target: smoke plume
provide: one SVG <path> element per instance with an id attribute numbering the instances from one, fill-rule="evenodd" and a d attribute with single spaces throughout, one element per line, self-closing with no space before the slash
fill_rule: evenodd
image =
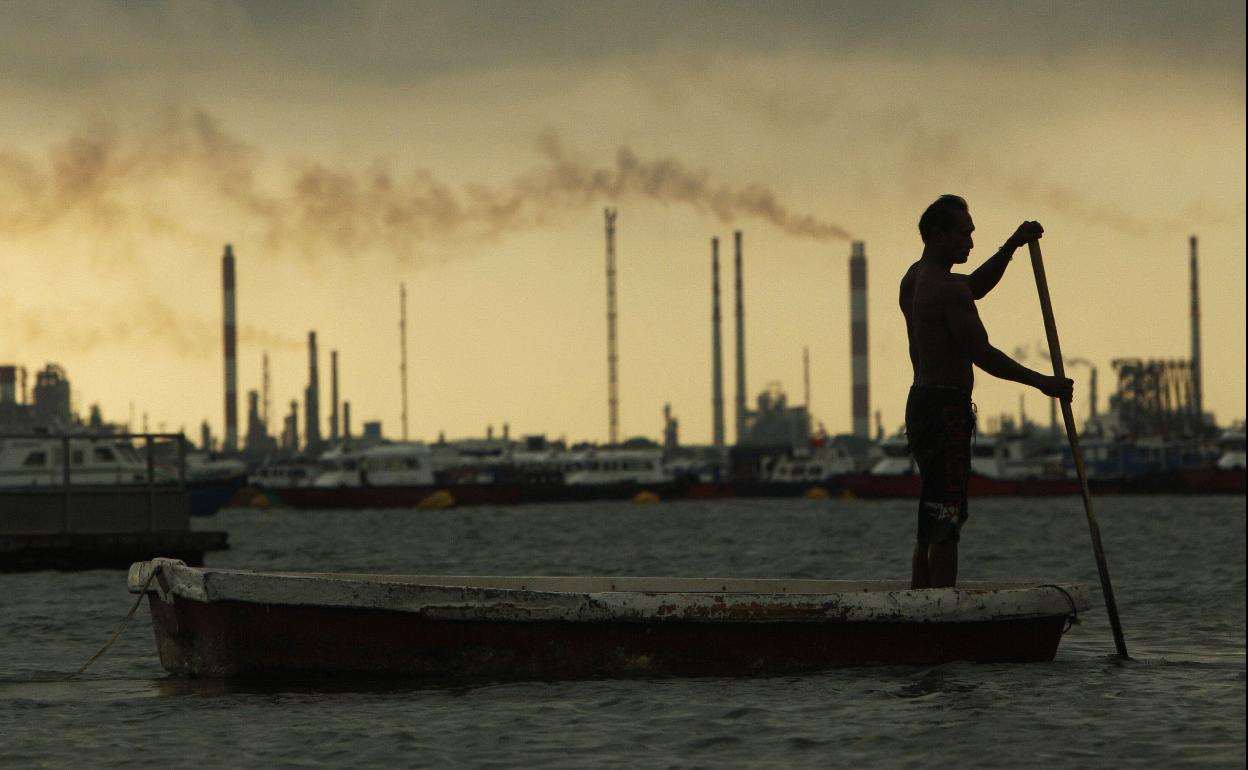
<path id="1" fill-rule="evenodd" d="M 7 310 L 0 313 L 0 319 L 13 336 L 31 347 L 57 351 L 58 355 L 82 354 L 117 345 L 136 344 L 146 347 L 156 343 L 183 357 L 203 359 L 221 356 L 221 321 L 194 317 L 154 297 L 110 307 L 89 302 L 77 304 L 71 312 L 57 309 L 25 310 Z M 241 325 L 237 331 L 239 343 L 271 351 L 298 351 L 306 348 L 304 339 L 275 333 L 250 325 Z"/>
<path id="2" fill-rule="evenodd" d="M 194 215 L 173 213 L 169 202 L 182 194 L 224 205 L 248 227 L 256 228 L 270 251 L 287 255 L 353 254 L 374 249 L 419 262 L 426 245 L 440 241 L 491 240 L 513 231 L 545 226 L 604 202 L 649 201 L 690 208 L 729 223 L 744 220 L 763 221 L 793 236 L 820 240 L 849 238 L 847 231 L 834 223 L 788 208 L 771 189 L 761 184 L 731 185 L 673 158 L 643 158 L 628 147 L 620 147 L 609 164 L 595 164 L 570 154 L 552 131 L 538 138 L 539 160 L 532 169 L 508 181 L 451 186 L 426 169 L 403 170 L 379 160 L 362 169 L 341 167 L 317 160 L 287 161 L 288 173 L 267 174 L 261 152 L 226 131 L 208 112 L 173 109 L 165 112 L 150 130 L 126 132 L 100 119 L 53 146 L 43 164 L 16 150 L 0 150 L 0 234 L 12 236 L 40 233 L 61 225 L 86 226 L 99 233 L 173 231 L 202 237 Z"/>

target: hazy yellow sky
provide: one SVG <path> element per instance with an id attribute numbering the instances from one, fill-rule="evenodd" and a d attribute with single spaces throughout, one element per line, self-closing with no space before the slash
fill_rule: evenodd
<path id="1" fill-rule="evenodd" d="M 900 426 L 910 376 L 896 282 L 921 250 L 915 222 L 925 205 L 945 191 L 967 197 L 978 228 L 971 266 L 988 257 L 1022 219 L 1038 219 L 1063 353 L 1098 367 L 1102 409 L 1114 387 L 1113 358 L 1189 356 L 1188 235 L 1200 237 L 1205 404 L 1222 424 L 1245 418 L 1245 15 L 1243 2 L 833 2 L 679 3 L 3 2 L 0 19 L 0 363 L 66 368 L 80 412 L 97 402 L 109 420 L 149 414 L 149 428 L 223 431 L 220 253 L 228 241 L 237 253 L 240 422 L 269 352 L 275 414 L 283 415 L 307 384 L 306 332 L 316 329 L 321 345 L 322 416 L 327 420 L 329 350 L 339 350 L 341 395 L 352 402 L 353 424 L 379 418 L 388 436 L 399 434 L 398 283 L 408 288 L 410 432 L 415 439 L 483 434 L 487 425 L 589 441 L 607 438 L 603 205 L 618 206 L 621 433 L 659 437 L 663 403 L 671 403 L 685 442 L 710 441 L 710 237 L 721 237 L 725 310 L 731 309 L 731 231 L 745 232 L 747 374 L 751 395 L 778 380 L 794 402 L 802 398 L 802 347 L 811 348 L 811 411 L 832 433 L 850 430 L 848 239 L 865 240 L 869 275 L 871 404 L 890 431 Z M 1041 369 L 1044 331 L 1026 251 L 979 308 L 994 345 Z M 1017 413 L 1022 387 L 978 376 L 980 415 Z M 726 400 L 732 403 L 732 324 L 724 314 Z M 1077 415 L 1087 410 L 1087 367 L 1075 365 Z M 1047 400 L 1028 391 L 1027 413 L 1047 420 Z"/>

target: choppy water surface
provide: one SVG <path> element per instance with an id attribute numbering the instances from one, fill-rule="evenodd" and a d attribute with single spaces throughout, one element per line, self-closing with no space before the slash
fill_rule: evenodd
<path id="1" fill-rule="evenodd" d="M 1095 607 L 1067 634 L 1052 664 L 855 668 L 797 677 L 516 683 L 474 687 L 420 687 L 409 684 L 300 682 L 245 687 L 171 679 L 160 668 L 145 605 L 111 650 L 77 680 L 59 681 L 101 647 L 132 603 L 122 572 L 0 574 L 0 764 L 7 766 L 143 763 L 220 766 L 299 765 L 636 767 L 643 766 L 924 767 L 928 766 L 1241 767 L 1245 764 L 1245 498 L 1140 498 L 1098 499 L 1097 512 L 1132 663 L 1118 664 L 1103 606 Z M 588 504 L 430 511 L 315 512 L 227 510 L 195 526 L 229 530 L 234 549 L 207 557 L 210 565 L 228 567 L 474 574 L 585 574 L 859 578 L 907 577 L 914 505 L 889 501 L 739 500 L 650 504 Z M 1086 521 L 1078 499 L 976 500 L 962 541 L 963 578 L 1098 581 Z"/>

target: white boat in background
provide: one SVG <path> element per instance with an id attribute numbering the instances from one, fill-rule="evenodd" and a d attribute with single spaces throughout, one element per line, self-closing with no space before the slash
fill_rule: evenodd
<path id="1" fill-rule="evenodd" d="M 1243 429 L 1236 430 L 1232 429 L 1222 433 L 1218 442 L 1218 446 L 1220 453 L 1216 462 L 1216 468 L 1227 470 L 1244 470 L 1248 465 L 1246 454 L 1245 433 Z"/>
<path id="2" fill-rule="evenodd" d="M 971 473 L 994 480 L 1014 480 L 1060 478 L 1064 477 L 1059 453 L 1033 454 L 1036 450 L 1035 442 L 1018 438 L 1005 438 L 976 432 L 972 439 L 971 450 Z M 876 457 L 869 470 L 870 475 L 883 476 L 917 474 L 918 468 L 910 452 L 907 438 L 903 433 L 881 440 L 874 449 Z"/>
<path id="3" fill-rule="evenodd" d="M 214 457 L 205 452 L 191 452 L 186 455 L 186 472 L 188 481 L 203 481 L 229 479 L 247 475 L 247 464 L 238 458 Z"/>
<path id="4" fill-rule="evenodd" d="M 605 448 L 570 452 L 565 457 L 564 484 L 571 485 L 620 484 L 626 483 L 655 484 L 673 481 L 673 475 L 663 462 L 663 451 L 659 449 L 639 449 Z"/>
<path id="5" fill-rule="evenodd" d="M 898 434 L 883 439 L 875 445 L 874 451 L 877 457 L 869 468 L 868 474 L 884 476 L 913 474 L 917 473 L 917 467 L 911 455 L 907 437 L 903 434 Z"/>
<path id="6" fill-rule="evenodd" d="M 429 485 L 434 483 L 433 456 L 429 446 L 422 443 L 407 442 L 375 445 L 359 449 L 351 449 L 344 445 L 327 450 L 320 458 L 319 471 L 311 483 L 315 487 L 380 486 L 406 486 Z"/>
<path id="7" fill-rule="evenodd" d="M 67 445 L 70 461 L 68 470 L 71 484 L 80 485 L 145 484 L 148 477 L 147 462 L 130 441 L 109 436 L 70 438 L 72 439 L 29 437 L 0 439 L 0 486 L 61 486 L 65 480 L 64 454 Z M 176 481 L 176 475 L 157 469 L 154 479 L 159 483 Z"/>
<path id="8" fill-rule="evenodd" d="M 318 471 L 317 466 L 309 463 L 301 462 L 268 462 L 258 467 L 249 474 L 249 483 L 258 487 L 270 489 L 286 489 L 310 486 Z"/>
<path id="9" fill-rule="evenodd" d="M 842 446 L 825 444 L 803 453 L 780 457 L 764 471 L 764 481 L 783 483 L 816 483 L 828 481 L 857 471 L 854 457 Z"/>

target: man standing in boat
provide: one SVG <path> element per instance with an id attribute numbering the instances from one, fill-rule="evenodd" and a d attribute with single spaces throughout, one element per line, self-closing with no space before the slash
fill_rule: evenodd
<path id="1" fill-rule="evenodd" d="M 1044 230 L 1038 222 L 1024 221 L 993 256 L 971 274 L 952 273 L 952 266 L 968 262 L 974 225 L 964 198 L 944 194 L 929 206 L 918 221 L 924 248 L 921 258 L 908 269 L 900 284 L 900 307 L 905 318 L 914 377 L 907 403 L 905 422 L 911 449 L 923 481 L 918 510 L 918 533 L 912 559 L 912 588 L 954 587 L 957 576 L 957 549 L 961 528 L 967 517 L 967 492 L 975 414 L 971 398 L 975 366 L 996 377 L 1035 387 L 1047 396 L 1068 400 L 1073 397 L 1073 380 L 1040 374 L 1018 363 L 991 345 L 974 303 L 998 284 L 1017 249 L 1041 237 Z"/>

